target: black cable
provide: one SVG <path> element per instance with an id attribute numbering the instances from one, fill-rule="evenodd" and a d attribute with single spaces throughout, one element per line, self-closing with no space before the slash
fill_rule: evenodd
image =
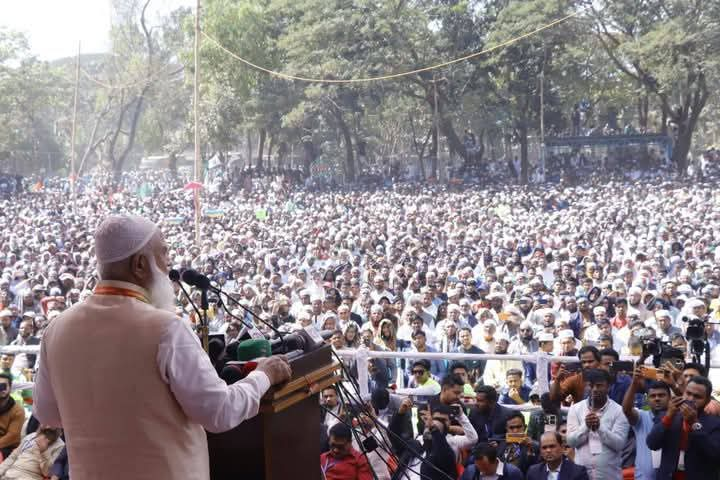
<path id="1" fill-rule="evenodd" d="M 217 294 L 220 299 L 222 299 L 222 295 L 225 295 L 229 300 L 262 323 L 269 327 L 280 339 L 283 345 L 286 343 L 283 335 L 278 328 L 263 319 L 258 315 L 250 309 L 246 307 L 236 300 L 230 295 L 219 288 L 210 285 L 210 290 Z"/>
<path id="2" fill-rule="evenodd" d="M 410 446 L 407 441 L 374 418 L 369 412 L 365 411 L 365 412 L 372 420 L 376 427 L 378 427 L 378 431 L 380 431 L 380 427 L 395 437 L 404 445 L 406 449 L 416 454 L 416 456 L 421 463 L 424 463 L 443 475 L 450 480 L 455 480 L 437 467 L 428 460 L 424 458 L 422 454 L 415 451 Z M 409 462 L 405 463 L 401 461 L 399 456 L 395 455 L 399 464 L 404 466 L 407 470 L 424 478 L 431 478 L 411 468 Z M 351 394 L 342 385 L 341 388 L 345 391 L 346 395 L 351 396 Z M 388 452 L 388 447 L 391 451 L 393 447 L 390 447 L 385 443 L 386 447 L 382 449 Z M 386 442 L 381 433 L 381 442 Z M 374 435 L 373 436 L 377 441 L 378 439 Z M 365 405 L 361 404 L 361 409 Z"/>
<path id="3" fill-rule="evenodd" d="M 202 314 L 198 308 L 192 300 L 189 294 L 182 283 L 183 282 L 177 281 L 176 282 L 180 287 L 183 293 L 194 310 L 198 316 L 198 320 L 202 321 Z"/>
<path id="4" fill-rule="evenodd" d="M 235 315 L 231 313 L 226 304 L 221 300 L 223 299 L 219 298 L 219 304 L 227 315 L 241 323 L 245 328 L 251 328 L 249 327 L 255 328 L 255 326 L 253 325 L 248 325 L 247 320 L 246 320 Z"/>
<path id="5" fill-rule="evenodd" d="M 357 381 L 347 372 L 347 368 L 342 360 L 333 349 L 332 352 L 340 363 L 342 369 L 351 379 L 351 383 L 357 394 L 357 398 L 353 398 L 352 393 L 347 390 L 341 383 L 338 388 L 344 389 L 346 395 L 348 396 L 359 405 L 362 410 L 366 407 L 362 400 Z M 396 438 L 408 449 L 410 449 L 409 444 L 401 437 L 380 422 L 373 422 L 379 427 L 391 434 Z M 417 455 L 421 462 L 426 464 L 449 479 L 450 480 L 455 480 L 426 459 L 421 455 Z M 364 410 L 367 415 L 367 410 Z M 372 415 L 368 415 L 372 418 Z"/>
<path id="6" fill-rule="evenodd" d="M 381 446 L 382 443 L 378 442 L 378 447 L 383 451 L 389 455 L 395 457 L 397 461 L 400 465 L 404 465 L 406 469 L 422 478 L 433 480 L 432 478 L 419 472 L 418 472 L 410 467 L 409 463 L 402 463 L 399 457 L 393 451 Z M 354 431 L 351 423 L 349 424 L 333 412 L 323 405 L 320 406 L 328 413 L 329 413 L 340 422 L 344 424 Z M 382 455 L 378 454 L 378 456 L 388 468 L 388 472 L 391 473 L 392 467 L 383 457 Z M 358 440 L 358 442 L 367 458 L 368 453 L 365 449 L 364 445 Z M 370 430 L 369 434 L 377 441 L 377 437 Z M 375 420 L 372 416 L 368 416 L 373 420 L 373 424 L 376 424 Z M 379 435 L 383 438 L 382 434 Z"/>

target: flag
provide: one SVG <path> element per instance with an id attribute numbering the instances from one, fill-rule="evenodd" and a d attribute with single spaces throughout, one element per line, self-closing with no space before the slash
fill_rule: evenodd
<path id="1" fill-rule="evenodd" d="M 205 212 L 205 216 L 212 218 L 219 218 L 224 216 L 224 210 L 220 209 L 207 209 Z"/>

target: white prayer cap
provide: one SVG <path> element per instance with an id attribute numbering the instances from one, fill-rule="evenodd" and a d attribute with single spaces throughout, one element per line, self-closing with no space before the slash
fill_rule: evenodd
<path id="1" fill-rule="evenodd" d="M 558 338 L 561 339 L 570 338 L 574 338 L 574 332 L 571 330 L 562 330 L 558 332 Z"/>
<path id="2" fill-rule="evenodd" d="M 669 311 L 667 310 L 659 310 L 655 312 L 655 317 L 656 319 L 663 318 L 671 318 L 671 315 Z"/>
<path id="3" fill-rule="evenodd" d="M 544 332 L 543 332 L 538 335 L 538 342 L 550 342 L 554 341 L 554 336 L 552 333 Z"/>
<path id="4" fill-rule="evenodd" d="M 107 264 L 128 258 L 142 249 L 159 230 L 155 224 L 145 218 L 134 215 L 114 215 L 106 218 L 98 227 L 95 233 L 95 247 L 98 263 Z"/>
<path id="5" fill-rule="evenodd" d="M 495 341 L 497 342 L 501 341 L 505 341 L 509 343 L 510 341 L 509 336 L 504 332 L 502 332 L 495 335 Z"/>

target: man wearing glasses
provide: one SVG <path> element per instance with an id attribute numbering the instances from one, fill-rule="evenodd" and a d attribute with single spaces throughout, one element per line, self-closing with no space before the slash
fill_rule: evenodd
<path id="1" fill-rule="evenodd" d="M 434 396 L 439 394 L 441 390 L 441 387 L 439 383 L 430 376 L 430 361 L 423 359 L 414 362 L 411 369 L 412 377 L 410 381 L 411 388 L 397 389 L 396 393 L 404 395 Z"/>

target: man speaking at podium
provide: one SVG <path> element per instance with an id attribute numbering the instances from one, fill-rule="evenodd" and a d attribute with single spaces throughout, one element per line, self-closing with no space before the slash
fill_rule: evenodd
<path id="1" fill-rule="evenodd" d="M 260 361 L 257 369 L 242 380 L 229 386 L 218 377 L 197 337 L 184 322 L 174 316 L 173 288 L 167 276 L 167 246 L 158 227 L 147 219 L 129 215 L 107 217 L 95 232 L 95 250 L 100 281 L 91 297 L 60 315 L 47 329 L 41 344 L 41 365 L 35 382 L 34 411 L 41 424 L 61 427 L 65 430 L 73 480 L 209 479 L 208 449 L 204 428 L 214 433 L 229 430 L 258 413 L 260 399 L 271 385 L 290 379 L 291 369 L 285 358 L 276 356 Z"/>

